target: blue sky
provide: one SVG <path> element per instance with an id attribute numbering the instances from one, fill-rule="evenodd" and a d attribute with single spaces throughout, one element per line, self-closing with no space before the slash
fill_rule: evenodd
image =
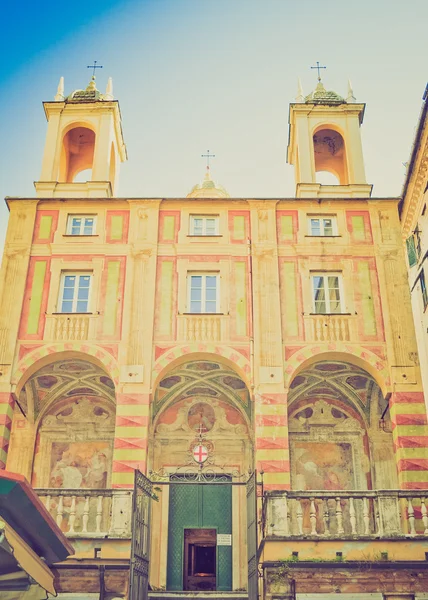
<path id="1" fill-rule="evenodd" d="M 328 68 L 323 75 L 325 87 L 346 95 L 347 78 L 351 79 L 357 100 L 367 104 L 362 134 L 368 182 L 374 184 L 374 196 L 399 196 L 426 82 L 426 30 L 428 3 L 422 0 L 345 3 L 341 0 L 179 0 L 101 1 L 61 3 L 46 0 L 42 3 L 9 3 L 3 8 L 0 47 L 3 62 L 0 81 L 2 150 L 0 165 L 0 196 L 34 196 L 33 181 L 39 178 L 46 128 L 41 101 L 53 99 L 60 76 L 64 76 L 66 93 L 86 86 L 90 75 L 87 66 L 95 59 L 105 67 L 97 73 L 97 85 L 102 92 L 109 76 L 113 77 L 115 97 L 120 101 L 129 160 L 121 169 L 119 195 L 136 197 L 183 196 L 203 177 L 204 160 L 199 156 L 209 148 L 216 156 L 212 163 L 212 175 L 236 197 L 289 197 L 294 195 L 293 168 L 284 163 L 288 133 L 288 103 L 294 100 L 299 75 L 306 95 L 316 86 L 316 75 L 310 68 L 318 60 Z M 0 249 L 7 219 L 7 208 L 0 200 Z"/>

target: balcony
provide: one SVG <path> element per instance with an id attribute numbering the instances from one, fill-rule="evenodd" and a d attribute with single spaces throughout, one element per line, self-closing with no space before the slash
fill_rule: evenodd
<path id="1" fill-rule="evenodd" d="M 60 528 L 68 538 L 131 538 L 132 497 L 132 492 L 127 490 L 113 489 L 83 490 L 71 489 L 35 489 L 36 492 Z"/>
<path id="2" fill-rule="evenodd" d="M 264 538 L 303 539 L 344 539 L 421 538 L 428 537 L 428 491 L 377 490 L 379 491 L 341 491 L 269 492 L 265 499 L 263 517 Z"/>
<path id="3" fill-rule="evenodd" d="M 67 313 L 65 314 L 55 314 L 47 315 L 44 335 L 44 339 L 48 341 L 77 341 L 95 339 L 96 321 L 99 315 L 87 314 L 75 314 Z"/>
<path id="4" fill-rule="evenodd" d="M 305 338 L 307 341 L 316 342 L 351 341 L 356 339 L 355 330 L 355 316 L 345 315 L 318 315 L 313 314 L 304 316 Z"/>
<path id="5" fill-rule="evenodd" d="M 229 316 L 216 314 L 183 314 L 177 316 L 178 328 L 178 340 L 189 342 L 199 341 L 208 342 L 219 342 L 229 339 Z"/>

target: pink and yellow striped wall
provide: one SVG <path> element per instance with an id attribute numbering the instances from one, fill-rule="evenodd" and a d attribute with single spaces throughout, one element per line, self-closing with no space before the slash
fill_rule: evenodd
<path id="1" fill-rule="evenodd" d="M 259 474 L 263 470 L 264 490 L 290 490 L 290 465 L 287 414 L 287 394 L 276 394 L 264 394 L 256 397 L 255 408 L 256 430 L 256 467 Z"/>
<path id="2" fill-rule="evenodd" d="M 397 392 L 392 394 L 390 401 L 390 412 L 393 431 L 394 446 L 396 457 L 400 489 L 426 489 L 428 485 L 428 428 L 426 407 L 423 392 Z"/>

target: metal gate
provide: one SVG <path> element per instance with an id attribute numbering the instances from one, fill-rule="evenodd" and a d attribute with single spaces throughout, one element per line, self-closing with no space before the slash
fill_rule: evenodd
<path id="1" fill-rule="evenodd" d="M 138 470 L 135 470 L 133 503 L 132 522 L 132 537 L 130 571 L 129 600 L 148 600 L 149 559 L 150 533 L 150 520 L 152 492 L 152 482 Z"/>
<path id="2" fill-rule="evenodd" d="M 250 477 L 246 485 L 247 511 L 247 539 L 248 561 L 248 600 L 257 600 L 258 596 L 258 569 L 257 546 L 257 505 L 256 482 L 256 471 Z"/>

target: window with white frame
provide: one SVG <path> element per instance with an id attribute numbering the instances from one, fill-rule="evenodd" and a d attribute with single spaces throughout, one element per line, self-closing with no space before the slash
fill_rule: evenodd
<path id="1" fill-rule="evenodd" d="M 58 312 L 65 313 L 85 313 L 89 312 L 89 306 L 92 278 L 92 273 L 84 272 L 62 272 L 61 277 L 60 290 L 58 306 Z"/>
<path id="2" fill-rule="evenodd" d="M 219 313 L 219 275 L 214 273 L 200 274 L 188 274 L 188 309 L 190 313 Z"/>
<path id="3" fill-rule="evenodd" d="M 67 225 L 67 235 L 95 235 L 96 219 L 96 215 L 69 215 Z"/>
<path id="4" fill-rule="evenodd" d="M 190 234 L 197 236 L 214 236 L 219 234 L 219 219 L 218 215 L 190 215 Z"/>
<path id="5" fill-rule="evenodd" d="M 328 216 L 314 215 L 308 217 L 309 229 L 309 236 L 337 236 L 337 224 L 336 217 L 332 215 Z"/>
<path id="6" fill-rule="evenodd" d="M 338 273 L 320 273 L 311 275 L 313 300 L 313 309 L 315 314 L 339 314 L 344 312 L 344 300 L 342 274 Z"/>

